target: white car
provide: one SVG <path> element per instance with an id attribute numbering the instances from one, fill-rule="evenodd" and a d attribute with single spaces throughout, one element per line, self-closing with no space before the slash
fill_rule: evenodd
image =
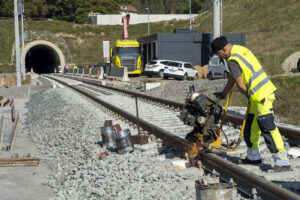
<path id="1" fill-rule="evenodd" d="M 162 78 L 164 77 L 164 68 L 168 63 L 170 61 L 166 60 L 150 60 L 146 65 L 145 67 L 144 74 L 148 76 L 149 77 L 154 76 L 152 75 L 158 76 Z"/>
<path id="2" fill-rule="evenodd" d="M 229 74 L 229 70 L 225 59 L 220 60 L 218 56 L 212 56 L 210 60 L 208 66 L 208 79 L 211 80 L 217 78 L 227 78 Z"/>
<path id="3" fill-rule="evenodd" d="M 192 64 L 187 62 L 177 61 L 170 61 L 167 65 L 164 70 L 164 79 L 168 79 L 170 77 L 183 80 L 191 79 L 196 80 L 198 79 L 198 74 L 197 70 L 194 69 Z"/>

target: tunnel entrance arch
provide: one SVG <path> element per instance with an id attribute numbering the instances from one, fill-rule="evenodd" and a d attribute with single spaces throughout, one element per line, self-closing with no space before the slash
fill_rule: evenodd
<path id="1" fill-rule="evenodd" d="M 32 42 L 31 42 L 26 45 L 24 51 L 24 55 L 22 55 L 22 61 L 25 61 L 25 68 L 27 72 L 31 71 L 31 69 L 36 73 L 40 74 L 49 73 L 53 73 L 57 71 L 59 65 L 63 67 L 65 64 L 65 58 L 63 53 L 58 46 L 51 42 L 43 40 L 37 40 Z"/>

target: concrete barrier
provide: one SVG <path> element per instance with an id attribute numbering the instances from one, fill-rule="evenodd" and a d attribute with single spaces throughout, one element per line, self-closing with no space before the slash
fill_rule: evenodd
<path id="1" fill-rule="evenodd" d="M 122 79 L 122 81 L 130 81 L 129 77 L 128 76 L 128 71 L 127 67 L 124 67 L 124 71 Z"/>
<path id="2" fill-rule="evenodd" d="M 90 68 L 84 68 L 83 73 L 83 77 L 87 77 L 88 76 L 90 72 Z"/>
<path id="3" fill-rule="evenodd" d="M 85 77 L 90 78 L 91 77 L 92 69 L 94 68 L 89 68 L 89 72 L 87 76 Z"/>
<path id="4" fill-rule="evenodd" d="M 161 82 L 158 82 L 154 83 L 146 83 L 145 86 L 145 90 L 147 91 L 157 87 L 161 86 Z"/>
<path id="5" fill-rule="evenodd" d="M 98 73 L 99 71 L 99 76 L 98 74 L 97 79 L 102 80 L 104 79 L 104 68 L 102 67 L 100 67 Z"/>
<path id="6" fill-rule="evenodd" d="M 75 75 L 80 76 L 81 76 L 83 72 L 84 69 L 83 68 L 79 68 L 78 71 L 79 72 Z"/>
<path id="7" fill-rule="evenodd" d="M 91 68 L 90 78 L 95 78 L 100 75 L 99 74 L 100 67 L 95 67 Z"/>

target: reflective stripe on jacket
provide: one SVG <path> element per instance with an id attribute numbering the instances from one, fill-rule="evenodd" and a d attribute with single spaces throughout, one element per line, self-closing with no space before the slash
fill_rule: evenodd
<path id="1" fill-rule="evenodd" d="M 273 93 L 276 89 L 276 88 L 271 81 L 267 76 L 258 60 L 257 59 L 252 53 L 250 50 L 242 46 L 237 45 L 233 45 L 231 52 L 231 55 L 228 60 L 233 60 L 237 62 L 240 66 L 242 70 L 242 79 L 247 88 L 247 92 L 249 100 L 252 101 L 260 101 L 266 97 L 267 96 Z"/>

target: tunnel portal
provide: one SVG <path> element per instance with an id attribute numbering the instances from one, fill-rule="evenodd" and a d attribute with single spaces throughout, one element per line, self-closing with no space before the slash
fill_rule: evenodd
<path id="1" fill-rule="evenodd" d="M 25 56 L 25 67 L 27 72 L 30 72 L 32 69 L 34 73 L 42 74 L 58 72 L 59 68 L 59 66 L 64 66 L 65 64 L 63 53 L 61 51 L 56 45 L 50 42 L 46 41 L 34 41 L 26 46 L 24 54 Z"/>

